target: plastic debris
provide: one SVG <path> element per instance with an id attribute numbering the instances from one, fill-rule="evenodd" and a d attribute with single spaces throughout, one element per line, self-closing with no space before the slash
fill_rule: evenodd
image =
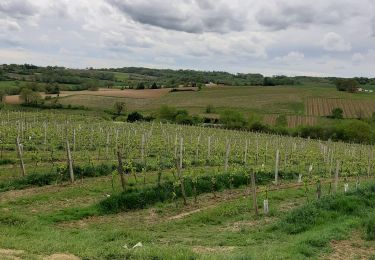
<path id="1" fill-rule="evenodd" d="M 133 249 L 139 247 L 143 247 L 143 244 L 140 242 L 137 243 L 137 244 L 133 246 Z"/>

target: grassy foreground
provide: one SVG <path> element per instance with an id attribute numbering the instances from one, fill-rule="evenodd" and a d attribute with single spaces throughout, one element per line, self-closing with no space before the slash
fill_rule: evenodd
<path id="1" fill-rule="evenodd" d="M 331 241 L 351 239 L 355 233 L 362 242 L 357 247 L 364 247 L 368 258 L 375 259 L 375 244 L 374 240 L 375 224 L 373 220 L 375 215 L 375 187 L 373 181 L 361 181 L 361 189 L 350 193 L 326 196 L 317 202 L 314 198 L 315 189 L 310 187 L 307 199 L 304 187 L 269 192 L 270 215 L 256 217 L 253 212 L 251 198 L 247 193 L 246 188 L 233 189 L 214 194 L 199 195 L 197 204 L 191 197 L 185 207 L 180 200 L 171 203 L 160 203 L 146 209 L 98 216 L 85 217 L 85 210 L 105 199 L 112 192 L 111 177 L 107 176 L 84 180 L 73 185 L 59 185 L 0 193 L 0 253 L 7 257 L 16 255 L 22 259 L 41 259 L 46 256 L 58 253 L 72 254 L 83 259 L 304 259 L 309 258 L 316 259 L 333 254 Z M 82 212 L 76 220 L 65 221 L 61 217 L 62 210 Z M 257 199 L 260 207 L 265 195 L 261 193 Z M 328 194 L 328 187 L 323 185 L 323 194 Z M 131 248 L 139 242 L 143 243 L 141 247 Z M 354 190 L 354 183 L 350 183 L 350 189 Z M 21 250 L 9 251 L 3 249 Z"/>

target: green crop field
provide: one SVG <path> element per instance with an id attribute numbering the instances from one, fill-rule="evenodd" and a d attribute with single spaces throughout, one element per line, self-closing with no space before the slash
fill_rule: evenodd
<path id="1" fill-rule="evenodd" d="M 363 93 L 354 94 L 342 92 L 338 92 L 333 86 L 322 86 L 303 85 L 299 86 L 251 87 L 233 87 L 229 86 L 215 87 L 207 87 L 200 91 L 171 92 L 159 98 L 126 98 L 101 96 L 73 95 L 59 99 L 61 104 L 82 105 L 89 108 L 99 110 L 112 108 L 115 102 L 125 102 L 128 111 L 139 111 L 151 114 L 162 105 L 167 105 L 188 110 L 192 114 L 204 114 L 208 105 L 213 106 L 215 113 L 219 113 L 225 110 L 230 109 L 239 111 L 247 116 L 255 113 L 263 116 L 266 115 L 279 114 L 305 116 L 321 116 L 320 114 L 314 115 L 306 114 L 308 102 L 311 98 L 319 98 L 340 99 L 345 102 L 355 100 L 358 105 L 358 110 L 362 108 L 361 101 L 370 102 L 368 115 L 375 111 L 373 108 L 375 104 L 375 94 L 371 93 Z M 320 105 L 324 110 L 324 101 Z M 356 106 L 352 109 L 356 112 Z"/>

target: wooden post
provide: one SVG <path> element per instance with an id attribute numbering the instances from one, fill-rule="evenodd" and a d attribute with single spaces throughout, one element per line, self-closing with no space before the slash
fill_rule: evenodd
<path id="1" fill-rule="evenodd" d="M 209 161 L 211 156 L 211 136 L 209 136 L 208 139 L 207 155 L 207 161 Z"/>
<path id="2" fill-rule="evenodd" d="M 26 174 L 25 167 L 23 159 L 23 153 L 21 149 L 21 143 L 20 145 L 19 135 L 16 139 L 16 143 L 17 153 L 20 161 L 20 165 L 22 173 L 22 176 L 25 176 Z"/>
<path id="3" fill-rule="evenodd" d="M 145 139 L 145 135 L 143 134 L 142 133 L 141 142 L 141 161 L 144 166 L 145 161 L 144 154 Z"/>
<path id="4" fill-rule="evenodd" d="M 183 137 L 181 137 L 180 140 L 180 146 L 179 157 L 179 161 L 178 163 L 176 159 L 177 168 L 177 172 L 180 183 L 181 192 L 183 197 L 184 205 L 187 205 L 187 198 L 184 185 L 184 181 L 182 173 L 183 161 Z"/>
<path id="5" fill-rule="evenodd" d="M 317 190 L 316 191 L 317 199 L 320 199 L 321 197 L 321 190 L 322 192 L 321 182 L 319 179 L 317 182 Z"/>
<path id="6" fill-rule="evenodd" d="M 109 131 L 107 131 L 107 135 L 106 146 L 106 158 L 108 158 L 109 148 L 109 144 L 110 140 L 109 135 Z"/>
<path id="7" fill-rule="evenodd" d="M 70 177 L 71 183 L 74 183 L 74 179 L 73 164 L 70 148 L 69 142 L 67 139 L 66 144 L 67 154 L 68 160 L 68 164 Z"/>
<path id="8" fill-rule="evenodd" d="M 278 185 L 278 179 L 279 175 L 278 177 L 279 169 L 279 160 L 280 152 L 278 148 L 276 152 L 275 168 L 275 185 Z"/>
<path id="9" fill-rule="evenodd" d="M 123 191 L 125 191 L 126 187 L 126 179 L 124 175 L 124 172 L 122 160 L 122 155 L 120 149 L 117 149 L 118 164 L 118 168 L 117 169 L 120 176 L 120 179 Z"/>
<path id="10" fill-rule="evenodd" d="M 174 149 L 174 158 L 177 159 L 177 155 L 178 145 L 178 141 L 177 132 L 175 136 Z"/>
<path id="11" fill-rule="evenodd" d="M 199 154 L 200 142 L 201 135 L 199 135 L 197 139 L 196 152 L 195 157 L 195 159 L 198 163 L 199 158 Z"/>
<path id="12" fill-rule="evenodd" d="M 44 123 L 44 151 L 46 151 L 47 143 L 47 125 L 48 124 Z"/>
<path id="13" fill-rule="evenodd" d="M 73 152 L 77 151 L 76 150 L 76 131 L 77 130 L 73 129 Z"/>
<path id="14" fill-rule="evenodd" d="M 229 155 L 230 153 L 230 143 L 228 139 L 227 140 L 226 148 L 225 161 L 225 171 L 227 174 L 228 170 Z"/>
<path id="15" fill-rule="evenodd" d="M 266 196 L 263 202 L 263 204 L 264 214 L 267 215 L 269 214 L 269 208 L 268 193 L 268 188 L 267 186 L 265 193 L 266 191 Z"/>
<path id="16" fill-rule="evenodd" d="M 334 192 L 336 193 L 338 188 L 339 176 L 340 163 L 339 160 L 337 160 L 336 165 L 335 177 L 334 182 Z"/>
<path id="17" fill-rule="evenodd" d="M 371 153 L 369 152 L 368 157 L 368 161 L 367 172 L 367 176 L 369 179 L 371 172 Z"/>
<path id="18" fill-rule="evenodd" d="M 258 216 L 258 209 L 257 200 L 256 187 L 255 174 L 254 170 L 251 170 L 251 182 L 252 194 L 253 202 L 253 206 L 255 213 L 256 216 Z"/>
<path id="19" fill-rule="evenodd" d="M 247 164 L 247 160 L 248 146 L 248 141 L 246 138 L 245 144 L 244 157 L 243 161 L 245 165 Z"/>

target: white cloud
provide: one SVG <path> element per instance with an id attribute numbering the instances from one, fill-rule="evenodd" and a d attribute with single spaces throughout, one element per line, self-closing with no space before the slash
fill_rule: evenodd
<path id="1" fill-rule="evenodd" d="M 305 56 L 303 53 L 295 51 L 291 51 L 293 52 L 289 52 L 287 55 L 280 57 L 275 58 L 275 61 L 280 62 L 284 62 L 288 64 L 293 63 L 299 62 L 303 60 Z"/>
<path id="2" fill-rule="evenodd" d="M 355 63 L 359 63 L 365 60 L 365 57 L 360 53 L 354 53 L 352 56 L 352 61 Z"/>
<path id="3" fill-rule="evenodd" d="M 86 67 L 147 66 L 166 68 L 183 68 L 213 70 L 225 70 L 233 72 L 256 72 L 268 74 L 351 75 L 360 75 L 374 76 L 375 59 L 371 50 L 375 44 L 375 0 L 317 0 L 312 2 L 297 0 L 216 0 L 176 0 L 172 1 L 152 0 L 0 0 L 0 56 L 1 62 L 35 63 L 39 65 L 57 65 Z"/>
<path id="4" fill-rule="evenodd" d="M 351 44 L 344 39 L 343 37 L 338 34 L 334 32 L 328 32 L 324 37 L 322 41 L 322 44 L 325 50 L 329 51 L 340 52 L 350 51 L 351 49 Z"/>

